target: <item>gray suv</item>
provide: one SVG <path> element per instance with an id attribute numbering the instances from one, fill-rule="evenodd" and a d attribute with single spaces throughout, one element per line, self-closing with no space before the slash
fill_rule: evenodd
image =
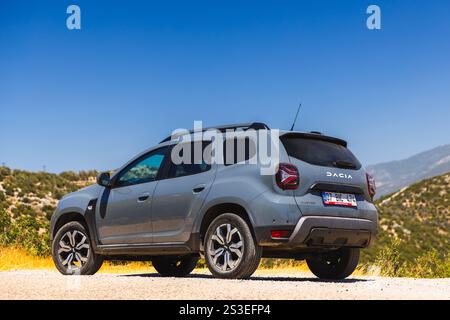
<path id="1" fill-rule="evenodd" d="M 248 164 L 250 146 L 246 144 L 245 159 L 237 159 L 234 150 L 224 148 L 223 157 L 227 159 L 223 164 L 202 162 L 176 164 L 171 157 L 173 149 L 182 142 L 170 136 L 156 146 L 140 154 L 113 173 L 100 173 L 96 184 L 67 195 L 61 199 L 51 220 L 52 255 L 57 269 L 64 274 L 95 274 L 105 260 L 151 261 L 155 269 L 163 276 L 186 276 L 195 268 L 202 255 L 211 273 L 218 278 L 248 278 L 256 271 L 262 257 L 305 260 L 310 269 L 317 277 L 325 279 L 342 279 L 352 274 L 358 264 L 360 248 L 368 247 L 372 243 L 377 232 L 377 212 L 373 202 L 375 183 L 348 148 L 346 141 L 314 132 L 310 133 L 287 131 L 279 131 L 279 162 L 273 175 L 261 175 L 260 164 Z M 221 132 L 235 129 L 271 132 L 262 122 L 216 127 Z M 204 151 L 211 142 L 202 140 L 200 144 Z"/>

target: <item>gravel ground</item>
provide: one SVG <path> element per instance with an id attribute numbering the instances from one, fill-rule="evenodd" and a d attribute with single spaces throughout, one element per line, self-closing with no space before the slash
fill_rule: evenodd
<path id="1" fill-rule="evenodd" d="M 269 271 L 259 271 L 249 280 L 223 280 L 215 279 L 206 273 L 198 273 L 186 278 L 163 278 L 154 273 L 142 274 L 99 274 L 92 276 L 79 276 L 67 277 L 52 271 L 32 270 L 34 271 L 22 271 L 0 272 L 0 299 L 178 299 L 324 299 L 450 299 L 450 279 L 417 279 L 370 277 L 357 276 L 339 282 L 323 281 L 318 280 L 308 273 L 295 273 L 281 274 L 275 271 L 272 276 Z"/>

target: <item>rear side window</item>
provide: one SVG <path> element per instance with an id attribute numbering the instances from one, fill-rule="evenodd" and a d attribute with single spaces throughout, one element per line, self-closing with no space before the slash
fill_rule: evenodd
<path id="1" fill-rule="evenodd" d="M 203 141 L 204 142 L 196 142 L 190 143 L 191 152 L 191 156 L 190 163 L 175 164 L 171 161 L 170 161 L 168 173 L 168 178 L 173 178 L 192 175 L 198 174 L 210 170 L 211 166 L 204 161 L 201 163 L 194 163 L 195 161 L 193 152 L 195 143 L 202 143 L 202 153 L 204 152 L 206 147 L 211 143 Z M 183 150 L 181 150 L 179 154 L 182 158 L 183 154 Z"/>
<path id="2" fill-rule="evenodd" d="M 172 178 L 186 176 L 197 174 L 207 171 L 211 168 L 211 166 L 204 163 L 200 164 L 182 164 L 176 165 L 172 164 L 170 168 L 168 178 Z"/>
<path id="3" fill-rule="evenodd" d="M 352 169 L 361 169 L 361 164 L 349 149 L 341 145 L 332 142 L 315 139 L 299 137 L 285 137 L 281 136 L 280 139 L 284 146 L 289 156 L 293 157 L 302 161 L 315 165 L 331 167 L 336 167 Z"/>
<path id="4" fill-rule="evenodd" d="M 232 165 L 243 162 L 246 162 L 256 156 L 256 144 L 253 140 L 248 137 L 243 138 L 239 137 L 231 138 L 225 140 L 223 146 L 224 165 L 229 166 L 227 165 Z"/>

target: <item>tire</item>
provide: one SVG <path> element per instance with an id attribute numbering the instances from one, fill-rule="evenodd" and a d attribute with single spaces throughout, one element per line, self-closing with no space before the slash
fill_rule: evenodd
<path id="1" fill-rule="evenodd" d="M 62 226 L 57 232 L 52 243 L 52 257 L 58 271 L 64 275 L 93 275 L 99 270 L 103 262 L 103 257 L 94 252 L 89 234 L 81 223 L 74 221 Z"/>
<path id="2" fill-rule="evenodd" d="M 227 279 L 242 279 L 249 278 L 256 270 L 260 262 L 262 253 L 262 248 L 256 242 L 246 221 L 236 214 L 230 213 L 226 213 L 217 217 L 209 226 L 204 239 L 205 260 L 209 270 L 215 277 Z"/>
<path id="3" fill-rule="evenodd" d="M 358 264 L 360 253 L 360 248 L 341 248 L 341 249 L 331 252 L 317 259 L 306 259 L 307 264 L 311 272 L 319 278 L 321 279 L 338 280 L 344 279 L 352 274 L 356 268 Z"/>
<path id="4" fill-rule="evenodd" d="M 162 257 L 154 258 L 152 261 L 153 266 L 160 275 L 167 277 L 181 277 L 189 275 L 195 268 L 199 259 L 199 256 L 189 255 L 191 256 L 173 257 L 168 256 L 166 257 Z"/>

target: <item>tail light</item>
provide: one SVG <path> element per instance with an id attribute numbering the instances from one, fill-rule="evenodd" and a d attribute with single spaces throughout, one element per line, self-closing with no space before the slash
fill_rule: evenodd
<path id="1" fill-rule="evenodd" d="M 374 177 L 368 173 L 366 173 L 367 183 L 368 187 L 368 191 L 371 198 L 373 199 L 376 193 L 376 185 Z"/>
<path id="2" fill-rule="evenodd" d="M 284 163 L 280 163 L 279 166 L 278 170 L 276 174 L 276 182 L 279 188 L 283 190 L 296 190 L 299 184 L 299 173 L 297 168 L 295 165 Z"/>

